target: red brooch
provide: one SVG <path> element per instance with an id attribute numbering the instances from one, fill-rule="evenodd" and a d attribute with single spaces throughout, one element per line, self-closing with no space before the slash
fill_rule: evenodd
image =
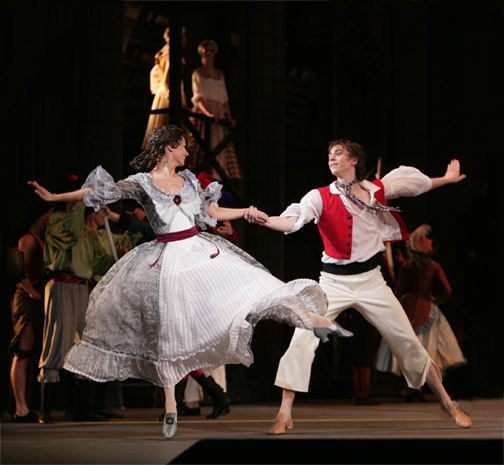
<path id="1" fill-rule="evenodd" d="M 176 205 L 180 205 L 180 204 L 182 200 L 180 196 L 178 195 L 176 195 L 173 200 Z"/>

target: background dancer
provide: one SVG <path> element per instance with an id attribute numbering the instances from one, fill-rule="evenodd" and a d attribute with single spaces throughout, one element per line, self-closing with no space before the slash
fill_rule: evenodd
<path id="1" fill-rule="evenodd" d="M 429 225 L 423 224 L 412 233 L 407 243 L 407 250 L 408 260 L 404 261 L 400 269 L 395 291 L 410 321 L 415 332 L 432 359 L 443 373 L 448 369 L 467 363 L 451 327 L 448 321 L 438 306 L 446 301 L 451 296 L 452 290 L 444 271 L 440 264 L 432 260 L 433 251 L 432 240 L 428 237 L 433 229 Z M 396 359 L 392 354 L 385 341 L 381 341 L 375 366 L 381 371 L 389 371 L 400 377 L 401 371 Z M 415 398 L 425 402 L 421 390 L 410 389 L 405 398 L 406 402 L 413 402 Z M 439 289 L 439 295 L 434 295 L 434 288 Z"/>

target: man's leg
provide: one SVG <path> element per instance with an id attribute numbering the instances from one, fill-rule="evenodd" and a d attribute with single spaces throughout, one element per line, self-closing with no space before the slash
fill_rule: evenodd
<path id="1" fill-rule="evenodd" d="M 397 361 L 408 383 L 409 387 L 418 389 L 426 382 L 433 391 L 440 403 L 442 410 L 448 413 L 459 427 L 470 427 L 472 423 L 468 417 L 454 404 L 448 395 L 442 383 L 439 370 L 432 360 L 416 335 L 400 303 L 386 283 L 378 270 L 374 270 L 363 274 L 367 280 L 367 284 L 362 281 L 355 307 L 367 320 L 377 328 L 389 346 Z"/>
<path id="2" fill-rule="evenodd" d="M 275 421 L 268 434 L 273 435 L 285 434 L 286 429 L 290 429 L 294 426 L 291 415 L 292 409 L 293 404 L 295 396 L 295 391 L 283 388 L 282 393 L 282 399 L 280 409 Z"/>
<path id="3" fill-rule="evenodd" d="M 295 392 L 308 392 L 312 364 L 315 356 L 315 352 L 320 342 L 313 332 L 296 328 L 289 347 L 281 359 L 279 365 L 275 385 L 283 388 L 281 406 L 275 423 L 271 429 L 269 434 L 283 434 L 285 430 L 293 427 L 292 418 L 292 409 L 295 396 Z M 352 294 L 350 290 L 339 285 L 337 276 L 325 273 L 321 274 L 320 285 L 326 294 L 329 302 L 326 317 L 333 321 L 343 310 L 352 306 Z"/>
<path id="4" fill-rule="evenodd" d="M 295 391 L 303 392 L 307 392 L 310 379 L 312 362 L 315 356 L 315 351 L 319 344 L 320 340 L 316 337 L 312 331 L 296 328 L 292 337 L 289 347 L 280 360 L 276 378 L 275 385 L 283 389 L 281 406 L 273 427 L 270 429 L 269 434 L 284 434 L 286 429 L 292 428 L 291 413 L 295 395 Z"/>
<path id="5" fill-rule="evenodd" d="M 28 324 L 26 329 L 20 337 L 18 343 L 18 354 L 14 355 L 11 367 L 11 381 L 16 405 L 15 418 L 28 416 L 30 412 L 26 399 L 27 379 L 27 375 L 29 363 L 29 355 L 33 349 L 34 337 L 32 325 Z"/>

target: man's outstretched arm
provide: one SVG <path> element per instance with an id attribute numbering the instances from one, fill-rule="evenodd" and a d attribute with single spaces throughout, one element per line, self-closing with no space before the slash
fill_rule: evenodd
<path id="1" fill-rule="evenodd" d="M 246 210 L 244 217 L 248 222 L 253 223 L 258 223 L 271 229 L 282 232 L 290 232 L 297 221 L 297 217 L 283 217 L 277 216 L 273 217 L 269 217 L 265 214 L 254 207 L 250 207 L 250 208 Z"/>

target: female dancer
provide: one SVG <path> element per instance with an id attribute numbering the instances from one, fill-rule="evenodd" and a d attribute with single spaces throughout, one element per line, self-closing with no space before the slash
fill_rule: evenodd
<path id="1" fill-rule="evenodd" d="M 214 366 L 233 363 L 251 364 L 253 360 L 250 344 L 254 327 L 260 319 L 271 319 L 313 331 L 324 341 L 331 332 L 343 337 L 352 335 L 323 315 L 328 301 L 318 283 L 305 278 L 285 283 L 272 276 L 262 265 L 245 252 L 219 236 L 196 232 L 196 224 L 203 228 L 216 225 L 217 220 L 231 220 L 244 217 L 247 209 L 222 208 L 216 205 L 221 186 L 214 182 L 203 191 L 195 176 L 188 170 L 177 172 L 188 155 L 182 129 L 171 125 L 154 128 L 149 137 L 150 147 L 132 161 L 132 166 L 142 171 L 116 183 L 102 167 L 96 167 L 80 190 L 62 194 L 52 194 L 34 181 L 29 181 L 43 200 L 81 200 L 97 209 L 123 198 L 133 198 L 142 205 L 157 235 L 157 240 L 137 246 L 112 267 L 92 292 L 86 316 L 86 327 L 81 341 L 72 348 L 66 356 L 64 368 L 97 381 L 123 380 L 129 378 L 142 378 L 166 389 L 166 412 L 163 424 L 163 436 L 171 439 L 177 430 L 174 385 L 188 373 L 201 367 L 207 375 Z M 262 213 L 263 222 L 268 217 Z"/>
<path id="2" fill-rule="evenodd" d="M 215 123 L 204 122 L 200 119 L 192 118 L 193 122 L 202 135 L 205 133 L 205 125 L 210 123 L 210 148 L 213 149 L 229 135 L 229 128 L 216 123 L 223 119 L 227 119 L 232 127 L 236 127 L 236 120 L 232 117 L 224 73 L 221 69 L 217 68 L 214 63 L 218 52 L 218 44 L 212 40 L 206 39 L 198 45 L 198 52 L 201 57 L 202 66 L 194 70 L 192 74 L 192 88 L 193 96 L 191 100 L 194 106 L 192 112 L 203 114 L 214 119 Z M 220 151 L 216 158 L 222 168 L 230 179 L 241 179 L 242 177 L 234 143 L 230 142 L 225 148 Z M 192 136 L 189 140 L 188 150 L 190 154 L 188 159 L 189 167 L 194 166 L 202 161 L 204 153 Z"/>
<path id="3" fill-rule="evenodd" d="M 447 369 L 465 364 L 466 360 L 448 321 L 437 305 L 444 303 L 450 297 L 452 290 L 444 271 L 440 264 L 432 260 L 433 252 L 432 240 L 428 237 L 432 230 L 431 225 L 423 224 L 412 233 L 407 243 L 408 260 L 403 262 L 399 274 L 394 294 L 399 298 L 417 336 L 433 361 L 443 373 Z M 381 371 L 389 371 L 401 377 L 402 372 L 396 359 L 392 354 L 386 342 L 382 340 L 377 356 L 376 367 Z M 410 387 L 406 402 L 413 402 L 416 397 L 421 401 L 425 401 L 420 389 L 414 389 Z M 435 287 L 439 287 L 440 295 L 434 296 Z"/>

